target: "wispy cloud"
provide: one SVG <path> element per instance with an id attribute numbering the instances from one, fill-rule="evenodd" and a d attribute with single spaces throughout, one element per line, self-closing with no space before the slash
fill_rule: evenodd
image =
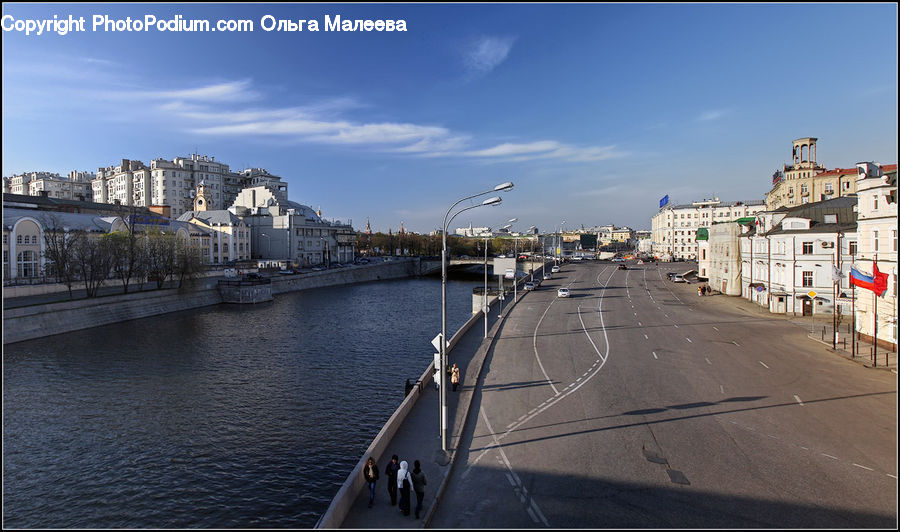
<path id="1" fill-rule="evenodd" d="M 464 65 L 470 73 L 479 74 L 485 74 L 493 70 L 506 59 L 515 41 L 515 38 L 509 37 L 483 37 L 473 40 L 465 47 L 463 57 Z"/>
<path id="2" fill-rule="evenodd" d="M 727 114 L 728 111 L 724 109 L 719 109 L 715 110 L 708 110 L 701 113 L 696 119 L 698 121 L 711 121 L 716 120 Z"/>

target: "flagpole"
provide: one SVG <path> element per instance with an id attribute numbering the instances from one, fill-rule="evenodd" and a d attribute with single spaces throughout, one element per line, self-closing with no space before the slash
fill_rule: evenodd
<path id="1" fill-rule="evenodd" d="M 874 288 L 874 283 L 876 278 L 877 266 L 877 255 L 876 253 L 873 263 L 873 297 L 874 303 L 873 307 L 874 309 L 873 315 L 874 323 L 873 332 L 874 336 L 873 353 L 873 367 L 877 367 L 877 331 L 878 327 L 877 316 L 877 294 Z"/>
<path id="2" fill-rule="evenodd" d="M 836 350 L 837 334 L 837 311 L 838 307 L 836 299 L 837 281 L 833 280 L 833 324 L 833 350 Z M 833 254 L 832 256 L 832 272 L 834 275 L 835 269 L 835 262 Z M 840 251 L 840 245 L 838 242 L 837 250 Z"/>

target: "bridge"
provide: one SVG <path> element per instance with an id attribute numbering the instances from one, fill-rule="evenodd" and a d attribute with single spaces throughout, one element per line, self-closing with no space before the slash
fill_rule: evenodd
<path id="1" fill-rule="evenodd" d="M 480 258 L 451 258 L 448 262 L 448 270 L 459 270 L 471 267 L 483 267 L 485 262 L 484 256 Z M 442 264 L 440 258 L 423 258 L 420 262 L 419 275 L 428 275 L 440 273 L 442 268 Z M 540 268 L 544 259 L 536 259 L 532 260 L 521 260 L 517 261 L 517 268 L 521 271 L 528 271 L 532 266 L 536 270 Z M 493 263 L 494 257 L 488 257 L 487 262 L 489 270 L 493 269 Z M 489 275 L 494 273 L 490 270 Z"/>

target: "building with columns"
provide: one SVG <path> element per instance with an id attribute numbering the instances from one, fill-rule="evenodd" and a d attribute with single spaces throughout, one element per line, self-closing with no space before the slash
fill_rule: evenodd
<path id="1" fill-rule="evenodd" d="M 774 172 L 772 179 L 772 188 L 766 195 L 766 210 L 774 210 L 781 207 L 790 207 L 855 194 L 856 190 L 856 168 L 828 170 L 816 161 L 816 146 L 817 138 L 808 137 L 793 140 L 791 165 L 782 165 L 782 170 Z"/>

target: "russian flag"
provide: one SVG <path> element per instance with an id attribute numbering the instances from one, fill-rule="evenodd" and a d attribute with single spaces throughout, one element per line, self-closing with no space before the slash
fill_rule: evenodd
<path id="1" fill-rule="evenodd" d="M 856 286 L 873 291 L 877 295 L 881 295 L 886 291 L 888 274 L 878 272 L 877 265 L 873 262 L 874 276 L 865 275 L 858 270 L 853 266 L 850 271 L 850 283 Z"/>

